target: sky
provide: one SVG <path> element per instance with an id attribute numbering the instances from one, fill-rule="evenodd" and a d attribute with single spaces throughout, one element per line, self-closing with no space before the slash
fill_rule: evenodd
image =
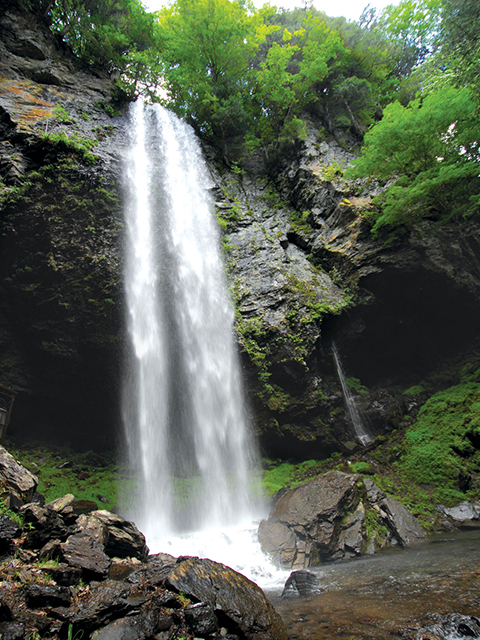
<path id="1" fill-rule="evenodd" d="M 343 16 L 351 20 L 358 20 L 363 10 L 368 3 L 368 0 L 313 0 L 313 7 L 324 12 L 331 17 Z M 299 6 L 304 6 L 304 0 L 270 0 L 270 4 L 288 9 L 292 9 Z M 391 4 L 397 5 L 400 0 L 371 0 L 370 5 L 380 10 Z M 143 0 L 144 6 L 151 11 L 160 9 L 162 5 L 167 4 L 167 2 L 160 0 Z M 260 7 L 264 2 L 256 0 L 255 4 Z"/>

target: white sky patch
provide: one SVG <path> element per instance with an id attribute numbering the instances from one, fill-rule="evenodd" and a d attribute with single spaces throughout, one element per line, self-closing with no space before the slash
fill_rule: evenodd
<path id="1" fill-rule="evenodd" d="M 313 0 L 312 6 L 317 9 L 325 12 L 328 16 L 332 17 L 343 16 L 350 20 L 358 20 L 361 14 L 368 3 L 363 0 Z M 296 7 L 305 7 L 305 2 L 301 0 L 269 0 L 272 5 L 290 10 Z M 150 11 L 158 10 L 169 3 L 162 0 L 142 0 L 145 7 Z M 389 5 L 397 5 L 400 0 L 372 0 L 370 4 L 380 11 Z M 260 0 L 254 0 L 257 7 L 264 3 Z"/>

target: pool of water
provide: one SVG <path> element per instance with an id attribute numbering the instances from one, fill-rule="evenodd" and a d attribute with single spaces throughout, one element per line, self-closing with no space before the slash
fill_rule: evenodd
<path id="1" fill-rule="evenodd" d="M 329 564 L 312 569 L 318 576 L 321 591 L 319 595 L 283 600 L 279 589 L 269 590 L 267 594 L 286 623 L 291 638 L 306 638 L 314 640 L 389 640 L 401 638 L 421 638 L 425 640 L 436 640 L 441 637 L 457 638 L 469 636 L 454 635 L 441 636 L 431 631 L 418 631 L 429 626 L 437 614 L 446 615 L 454 612 L 466 615 L 480 616 L 480 529 L 433 536 L 426 544 L 410 549 L 391 549 L 373 556 L 347 562 Z"/>

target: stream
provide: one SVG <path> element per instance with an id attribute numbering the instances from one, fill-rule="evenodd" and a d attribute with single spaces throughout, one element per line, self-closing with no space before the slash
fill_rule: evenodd
<path id="1" fill-rule="evenodd" d="M 306 638 L 313 640 L 388 640 L 402 638 L 437 640 L 442 637 L 452 639 L 480 636 L 468 631 L 461 635 L 455 630 L 442 634 L 434 625 L 437 613 L 443 616 L 453 613 L 480 616 L 480 529 L 433 535 L 425 545 L 405 550 L 390 549 L 372 556 L 346 562 L 334 563 L 312 569 L 318 576 L 321 591 L 319 595 L 282 600 L 280 590 L 267 590 L 267 594 L 286 624 L 291 639 Z"/>

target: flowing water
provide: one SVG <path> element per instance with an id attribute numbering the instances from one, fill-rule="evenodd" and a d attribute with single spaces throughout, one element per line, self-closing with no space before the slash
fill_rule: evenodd
<path id="1" fill-rule="evenodd" d="M 151 551 L 179 552 L 179 546 L 189 547 L 193 532 L 210 530 L 225 541 L 225 531 L 244 531 L 247 539 L 259 503 L 253 498 L 251 479 L 256 460 L 253 440 L 249 432 L 243 404 L 242 383 L 233 334 L 234 311 L 228 293 L 220 249 L 220 238 L 208 191 L 211 181 L 193 131 L 173 114 L 159 106 L 148 106 L 139 101 L 132 108 L 130 145 L 126 159 L 126 219 L 125 276 L 127 324 L 131 347 L 124 395 L 123 408 L 128 458 L 138 489 L 123 510 L 145 534 Z"/>
<path id="2" fill-rule="evenodd" d="M 279 589 L 269 591 L 270 598 L 286 623 L 291 640 L 298 638 L 313 640 L 392 640 L 400 638 L 439 640 L 444 637 L 454 640 L 468 636 L 455 633 L 444 635 L 427 632 L 418 635 L 418 631 L 432 623 L 432 616 L 456 613 L 480 617 L 480 530 L 437 535 L 421 546 L 404 550 L 391 549 L 374 556 L 346 562 L 327 565 L 312 569 L 318 576 L 321 594 L 292 600 L 281 600 Z"/>
<path id="3" fill-rule="evenodd" d="M 365 425 L 359 410 L 354 396 L 350 388 L 346 382 L 345 376 L 339 354 L 334 343 L 332 341 L 332 350 L 338 376 L 341 384 L 342 390 L 346 405 L 348 415 L 357 439 L 364 445 L 369 444 L 373 440 Z"/>

